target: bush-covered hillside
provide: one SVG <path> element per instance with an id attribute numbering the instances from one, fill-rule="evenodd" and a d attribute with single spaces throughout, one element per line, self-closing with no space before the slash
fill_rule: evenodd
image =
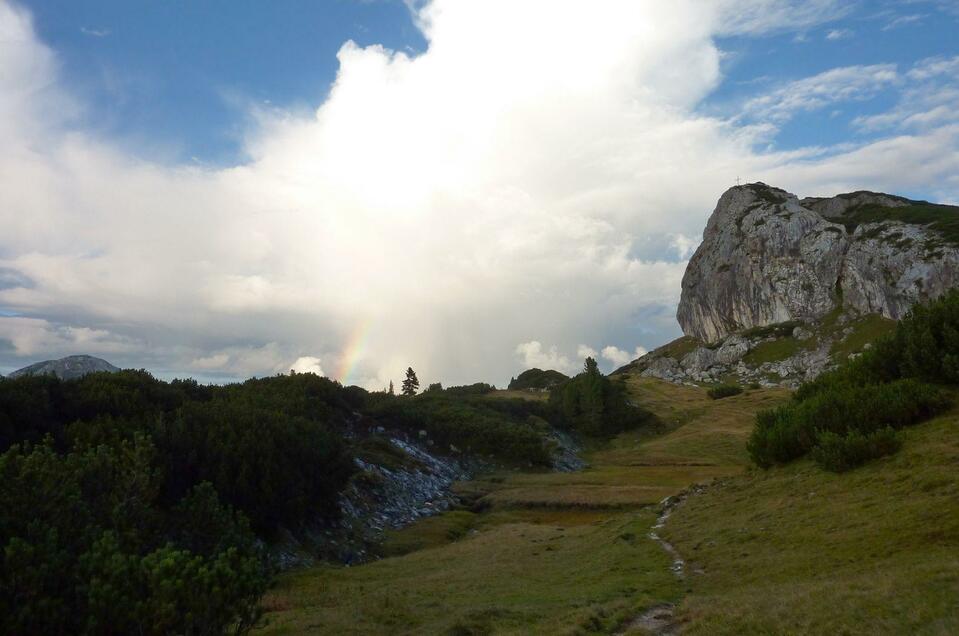
<path id="1" fill-rule="evenodd" d="M 277 377 L 224 387 L 204 387 L 192 381 L 165 383 L 142 371 L 99 373 L 66 382 L 50 376 L 0 380 L 0 545 L 0 633 L 184 633 L 211 634 L 248 629 L 258 615 L 258 600 L 270 580 L 269 566 L 254 532 L 267 539 L 281 526 L 292 528 L 335 511 L 338 495 L 354 471 L 350 451 L 334 425 L 364 399 L 363 395 L 312 375 Z"/>
<path id="2" fill-rule="evenodd" d="M 3 548 L 0 575 L 0 631 L 7 633 L 94 633 L 109 625 L 131 633 L 217 633 L 230 624 L 244 629 L 256 618 L 256 602 L 269 580 L 269 569 L 256 537 L 269 540 L 282 528 L 292 531 L 338 514 L 338 499 L 354 472 L 353 453 L 369 454 L 364 441 L 348 442 L 345 433 L 357 424 L 405 431 L 414 439 L 423 431 L 438 453 L 481 455 L 512 464 L 550 466 L 551 450 L 543 433 L 562 417 L 545 402 L 485 397 L 494 387 L 481 383 L 405 397 L 364 391 L 309 374 L 291 374 L 224 386 L 204 386 L 192 381 L 162 382 L 143 370 L 94 374 L 68 382 L 47 376 L 0 379 L 0 542 Z"/>
<path id="3" fill-rule="evenodd" d="M 0 633 L 104 633 L 220 633 L 229 628 L 244 631 L 257 619 L 259 598 L 270 581 L 270 568 L 261 547 L 284 530 L 295 532 L 338 515 L 339 499 L 355 472 L 353 456 L 386 455 L 402 463 L 402 452 L 380 439 L 388 448 L 370 449 L 372 440 L 355 433 L 382 428 L 428 440 L 436 453 L 477 455 L 511 465 L 549 467 L 552 450 L 547 435 L 550 423 L 589 435 L 604 435 L 640 422 L 640 412 L 627 403 L 622 387 L 592 369 L 566 383 L 552 402 L 486 396 L 494 387 L 481 383 L 409 396 L 372 393 L 309 374 L 270 377 L 224 386 L 204 386 L 192 381 L 162 382 L 143 370 L 93 374 L 68 382 L 52 376 L 0 379 L 0 600 Z"/>
<path id="4" fill-rule="evenodd" d="M 899 446 L 897 430 L 926 419 L 946 409 L 949 403 L 945 393 L 936 386 L 959 384 L 959 290 L 934 301 L 915 306 L 890 335 L 882 338 L 860 356 L 846 362 L 838 369 L 801 386 L 791 402 L 777 409 L 758 413 L 755 429 L 749 441 L 749 450 L 755 462 L 761 466 L 787 462 L 809 453 L 825 468 L 840 471 L 852 468 L 870 459 L 895 452 Z"/>
<path id="5" fill-rule="evenodd" d="M 583 371 L 551 391 L 549 404 L 556 411 L 563 426 L 577 433 L 587 436 L 609 436 L 638 426 L 653 419 L 651 414 L 630 402 L 622 377 L 611 378 L 603 375 L 599 370 L 596 361 L 592 358 L 586 358 Z"/>
<path id="6" fill-rule="evenodd" d="M 532 368 L 523 372 L 517 377 L 512 379 L 508 385 L 508 390 L 550 389 L 566 381 L 570 378 L 559 371 L 551 370 L 544 370 L 537 368 Z"/>

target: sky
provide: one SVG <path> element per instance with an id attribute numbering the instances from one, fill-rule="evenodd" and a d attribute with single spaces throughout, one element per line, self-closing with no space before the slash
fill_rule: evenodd
<path id="1" fill-rule="evenodd" d="M 308 371 L 378 390 L 413 366 L 423 382 L 503 384 L 531 365 L 574 373 L 591 354 L 607 372 L 681 334 L 675 318 L 682 274 L 718 197 L 737 181 L 762 181 L 808 197 L 869 188 L 948 204 L 959 200 L 959 0 L 706 0 L 382 0 L 157 2 L 0 1 L 0 373 L 40 360 L 84 352 L 159 375 L 219 382 L 290 371 Z"/>

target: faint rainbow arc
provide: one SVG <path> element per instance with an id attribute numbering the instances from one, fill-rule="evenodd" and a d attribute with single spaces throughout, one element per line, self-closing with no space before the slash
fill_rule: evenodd
<path id="1" fill-rule="evenodd" d="M 342 385 L 347 385 L 355 369 L 357 363 L 361 358 L 366 346 L 371 324 L 371 320 L 365 319 L 358 322 L 347 341 L 339 361 L 336 377 Z"/>

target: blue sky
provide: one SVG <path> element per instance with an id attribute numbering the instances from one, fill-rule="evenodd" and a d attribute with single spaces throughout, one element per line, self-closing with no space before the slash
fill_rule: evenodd
<path id="1" fill-rule="evenodd" d="M 574 371 L 590 353 L 608 370 L 679 335 L 675 314 L 683 271 L 717 199 L 738 178 L 765 181 L 805 197 L 867 188 L 944 202 L 959 202 L 959 3 L 955 0 L 649 0 L 437 0 L 162 2 L 0 0 L 0 332 L 0 373 L 43 359 L 84 352 L 161 374 L 224 380 L 306 368 L 377 389 L 412 365 L 424 383 L 504 382 L 530 365 Z"/>
<path id="2" fill-rule="evenodd" d="M 324 100 L 338 69 L 336 53 L 347 40 L 417 54 L 428 46 L 403 0 L 184 1 L 133 3 L 121 0 L 27 1 L 23 3 L 33 14 L 39 36 L 58 53 L 67 85 L 88 102 L 90 114 L 82 123 L 126 142 L 135 151 L 168 161 L 195 161 L 225 165 L 244 161 L 242 136 L 251 103 L 288 109 L 313 108 Z M 748 98 L 780 85 L 840 66 L 894 64 L 903 69 L 929 57 L 959 53 L 959 10 L 954 2 L 848 2 L 848 14 L 826 23 L 795 30 L 717 38 L 717 44 L 724 54 L 722 83 L 699 106 L 705 112 L 731 117 Z M 772 147 L 783 149 L 865 140 L 872 136 L 850 126 L 855 117 L 885 111 L 896 101 L 895 87 L 890 86 L 861 101 L 855 100 L 795 116 L 770 140 Z"/>
<path id="3" fill-rule="evenodd" d="M 38 35 L 58 53 L 68 87 L 86 99 L 93 114 L 84 123 L 140 149 L 146 143 L 150 152 L 165 154 L 165 158 L 225 164 L 243 160 L 240 137 L 249 102 L 290 108 L 315 106 L 323 100 L 337 71 L 336 53 L 347 39 L 362 45 L 379 44 L 397 50 L 423 50 L 425 43 L 404 3 L 396 1 L 284 0 L 277 2 L 246 0 L 131 2 L 123 0 L 56 0 L 23 2 L 33 14 Z"/>
<path id="4" fill-rule="evenodd" d="M 790 33 L 775 33 L 760 37 L 719 38 L 718 44 L 729 56 L 723 67 L 725 77 L 719 88 L 704 104 L 705 109 L 725 113 L 734 112 L 741 103 L 754 95 L 790 81 L 812 76 L 840 66 L 861 66 L 891 64 L 904 70 L 926 58 L 959 53 L 959 4 L 928 2 L 873 2 L 849 2 L 849 13 L 843 17 L 815 27 Z M 861 100 L 851 100 L 834 106 L 799 114 L 779 128 L 773 141 L 774 147 L 786 149 L 815 145 L 831 145 L 849 141 L 858 143 L 880 135 L 858 130 L 851 124 L 856 117 L 884 112 L 892 107 L 898 98 L 895 85 L 888 85 Z"/>

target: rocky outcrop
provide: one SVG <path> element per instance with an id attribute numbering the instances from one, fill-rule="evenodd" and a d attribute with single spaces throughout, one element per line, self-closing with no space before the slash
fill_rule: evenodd
<path id="1" fill-rule="evenodd" d="M 386 428 L 363 419 L 358 413 L 355 419 L 345 422 L 340 432 L 352 442 L 373 438 L 392 447 L 392 453 L 379 459 L 354 457 L 357 472 L 339 498 L 339 516 L 302 529 L 295 535 L 287 531 L 270 549 L 275 565 L 283 569 L 312 564 L 319 557 L 346 564 L 356 564 L 378 557 L 379 547 L 387 531 L 402 528 L 421 519 L 473 504 L 454 492 L 453 483 L 471 479 L 477 474 L 490 472 L 500 467 L 489 459 L 464 453 L 452 445 L 447 449 L 435 444 L 424 429 L 413 435 L 409 430 Z M 564 472 L 580 471 L 587 464 L 578 456 L 579 446 L 566 432 L 551 429 L 543 434 L 551 450 L 554 470 Z M 391 455 L 389 463 L 382 461 Z"/>
<path id="2" fill-rule="evenodd" d="M 791 327 L 791 322 L 772 328 L 754 330 L 732 335 L 708 345 L 694 339 L 686 337 L 649 353 L 615 372 L 663 379 L 674 383 L 696 385 L 730 382 L 763 386 L 797 386 L 804 381 L 812 379 L 835 364 L 838 360 L 833 353 L 846 338 L 862 327 L 863 322 L 843 318 L 828 329 L 816 329 L 817 325 Z"/>
<path id="3" fill-rule="evenodd" d="M 734 187 L 724 193 L 707 224 L 702 243 L 690 261 L 682 282 L 682 293 L 677 316 L 684 333 L 706 342 L 717 342 L 728 335 L 746 329 L 792 321 L 815 322 L 838 308 L 853 315 L 878 313 L 897 320 L 917 301 L 938 296 L 959 283 L 959 249 L 929 227 L 887 220 L 860 224 L 857 213 L 864 209 L 893 209 L 926 204 L 892 196 L 862 191 L 830 198 L 799 198 L 785 191 L 759 183 Z"/>
<path id="4" fill-rule="evenodd" d="M 50 360 L 33 364 L 10 373 L 8 377 L 13 378 L 34 375 L 53 375 L 64 380 L 76 379 L 95 372 L 119 372 L 119 368 L 102 359 L 86 355 L 75 355 L 56 360 Z"/>
<path id="5" fill-rule="evenodd" d="M 901 319 L 914 304 L 923 300 L 937 297 L 959 284 L 959 250 L 945 244 L 932 232 L 920 226 L 897 223 L 885 223 L 859 226 L 854 233 L 844 260 L 840 281 L 843 305 L 860 313 L 878 313 L 893 319 Z"/>

